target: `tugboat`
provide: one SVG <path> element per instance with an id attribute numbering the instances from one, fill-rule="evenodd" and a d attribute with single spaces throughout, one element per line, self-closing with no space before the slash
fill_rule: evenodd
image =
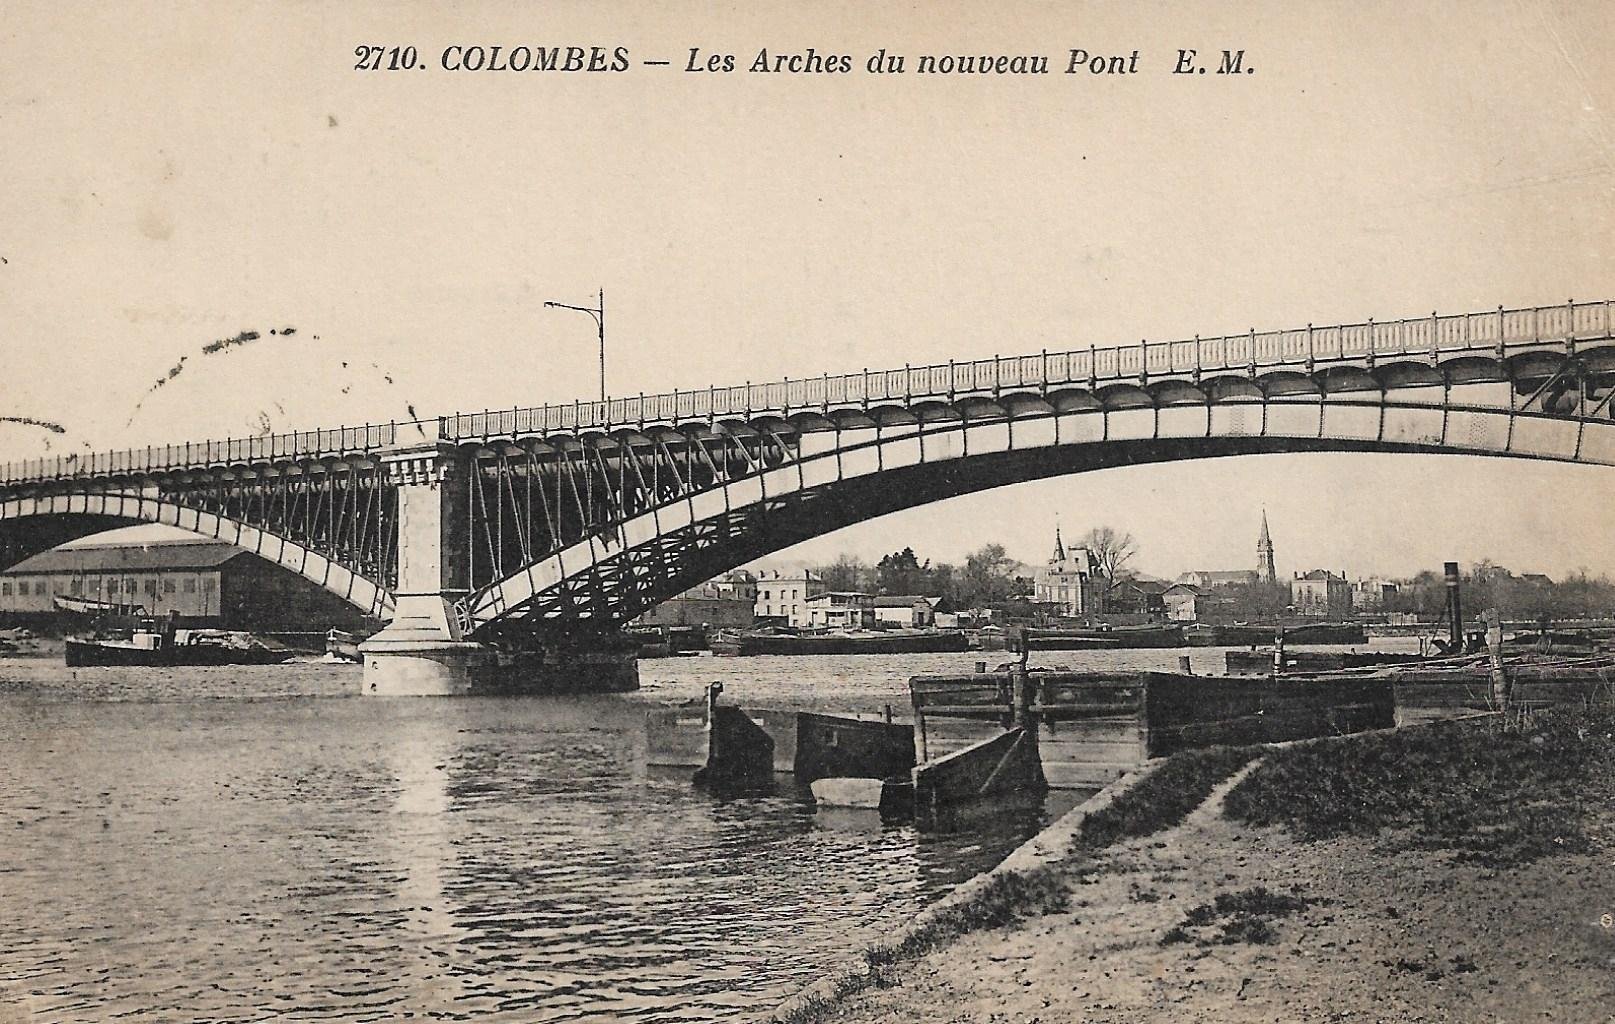
<path id="1" fill-rule="evenodd" d="M 65 660 L 68 667 L 107 666 L 140 666 L 153 667 L 275 664 L 286 661 L 297 653 L 289 649 L 268 646 L 247 633 L 208 629 L 177 629 L 176 616 L 166 620 L 142 619 L 127 639 L 85 638 L 68 637 L 65 642 Z"/>

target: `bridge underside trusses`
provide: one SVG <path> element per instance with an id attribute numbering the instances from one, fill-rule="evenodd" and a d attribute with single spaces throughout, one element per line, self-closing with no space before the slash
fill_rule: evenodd
<path id="1" fill-rule="evenodd" d="M 465 627 L 487 633 L 567 630 L 581 623 L 620 624 L 695 583 L 784 547 L 889 512 L 1018 481 L 1122 465 L 1242 454 L 1311 451 L 1450 452 L 1615 465 L 1615 349 L 1605 347 L 1569 356 L 1538 353 L 1506 360 L 1481 358 L 1318 368 L 1258 375 L 1181 376 L 1102 386 L 973 393 L 945 399 L 813 409 L 564 435 L 495 438 L 463 447 L 471 539 L 471 593 L 462 604 Z"/>
<path id="2" fill-rule="evenodd" d="M 372 616 L 390 615 L 397 564 L 397 494 L 371 459 L 355 458 L 290 464 L 247 466 L 33 485 L 0 494 L 0 547 L 6 566 L 73 538 L 111 528 L 141 523 L 161 523 L 234 544 L 317 583 Z"/>

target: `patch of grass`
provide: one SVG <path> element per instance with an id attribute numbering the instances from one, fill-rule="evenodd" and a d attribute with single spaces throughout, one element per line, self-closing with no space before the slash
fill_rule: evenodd
<path id="1" fill-rule="evenodd" d="M 1256 756 L 1259 748 L 1247 747 L 1220 747 L 1183 751 L 1171 756 L 1150 775 L 1126 791 L 1108 806 L 1090 815 L 1082 822 L 1079 832 L 1079 852 L 1091 852 L 1123 840 L 1149 835 L 1180 823 L 1185 816 L 1205 801 L 1213 789 Z"/>
<path id="2" fill-rule="evenodd" d="M 881 967 L 918 956 L 947 944 L 962 935 L 985 929 L 1005 927 L 1022 919 L 1066 911 L 1071 903 L 1065 875 L 1056 868 L 1044 866 L 1025 871 L 1008 871 L 992 876 L 984 886 L 969 898 L 946 908 L 929 918 L 925 926 L 909 932 L 900 943 L 873 946 L 865 952 L 865 961 L 872 967 Z"/>
<path id="3" fill-rule="evenodd" d="M 1278 935 L 1272 924 L 1273 920 L 1292 915 L 1320 902 L 1300 896 L 1272 892 L 1264 887 L 1259 886 L 1237 892 L 1217 894 L 1212 903 L 1198 905 L 1187 912 L 1182 922 L 1164 933 L 1159 944 L 1193 943 L 1199 946 L 1246 944 L 1270 944 L 1277 941 Z"/>
<path id="4" fill-rule="evenodd" d="M 1257 825 L 1280 825 L 1303 840 L 1386 833 L 1392 849 L 1452 850 L 1458 860 L 1496 869 L 1518 866 L 1555 853 L 1587 849 L 1588 840 L 1582 826 L 1588 809 L 1615 792 L 1608 766 L 1615 762 L 1615 714 L 1608 709 L 1568 708 L 1536 715 L 1516 727 L 1425 729 L 1306 743 L 1273 752 L 1227 796 L 1225 811 L 1231 818 Z"/>

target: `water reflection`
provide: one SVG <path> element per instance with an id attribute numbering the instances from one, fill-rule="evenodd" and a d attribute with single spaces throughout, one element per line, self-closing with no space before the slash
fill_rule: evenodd
<path id="1" fill-rule="evenodd" d="M 173 701 L 185 681 L 170 674 L 155 682 L 96 680 L 103 701 L 63 700 L 81 684 L 66 678 L 12 687 L 0 699 L 0 724 L 10 748 L 0 765 L 0 919 L 0 1013 L 29 1011 L 38 1020 L 251 1020 L 293 1012 L 299 1019 L 390 1020 L 409 1014 L 447 1019 L 708 1021 L 736 1017 L 778 999 L 1004 854 L 1043 820 L 1036 812 L 1016 820 L 1011 832 L 924 834 L 858 810 L 817 812 L 793 786 L 767 797 L 720 800 L 692 788 L 689 769 L 647 768 L 642 708 L 619 700 L 516 701 L 241 700 L 255 677 L 240 676 L 235 700 Z M 197 685 L 208 694 L 230 692 L 213 674 Z M 324 693 L 330 680 L 315 675 L 307 688 Z M 296 688 L 277 675 L 274 693 Z"/>

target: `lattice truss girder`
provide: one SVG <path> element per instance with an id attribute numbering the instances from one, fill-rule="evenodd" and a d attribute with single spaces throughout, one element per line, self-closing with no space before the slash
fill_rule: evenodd
<path id="1" fill-rule="evenodd" d="M 390 591 L 396 585 L 398 558 L 398 490 L 373 461 L 333 461 L 311 465 L 264 470 L 193 474 L 160 480 L 159 496 L 176 504 L 246 524 L 313 551 Z"/>

